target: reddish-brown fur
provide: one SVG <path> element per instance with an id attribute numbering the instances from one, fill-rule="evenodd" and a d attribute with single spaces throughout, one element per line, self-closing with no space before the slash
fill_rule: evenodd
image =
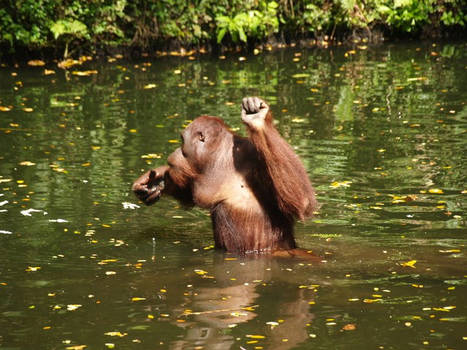
<path id="1" fill-rule="evenodd" d="M 212 220 L 216 247 L 233 252 L 253 252 L 276 253 L 280 256 L 300 255 L 304 252 L 297 251 L 293 233 L 294 221 L 298 219 L 302 220 L 311 216 L 317 205 L 314 192 L 302 163 L 291 147 L 280 135 L 273 123 L 272 115 L 266 103 L 257 97 L 243 99 L 242 118 L 249 132 L 249 138 L 241 137 L 232 133 L 220 118 L 208 116 L 197 117 L 182 133 L 183 146 L 172 153 L 168 159 L 168 165 L 149 171 L 136 180 L 132 188 L 136 195 L 144 202 L 149 205 L 157 201 L 162 194 L 168 194 L 186 204 L 197 205 L 210 211 Z"/>

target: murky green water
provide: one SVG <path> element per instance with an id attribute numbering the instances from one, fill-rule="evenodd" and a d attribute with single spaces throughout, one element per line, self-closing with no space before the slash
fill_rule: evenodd
<path id="1" fill-rule="evenodd" d="M 44 75 L 44 67 L 0 67 L 0 327 L 0 349 L 193 349 L 376 349 L 465 348 L 467 343 L 466 284 L 466 202 L 467 44 L 435 45 L 386 46 L 375 49 L 286 50 L 245 59 L 165 58 L 131 63 L 119 60 L 105 64 L 87 63 L 70 71 L 98 70 L 90 76 L 68 75 L 51 64 L 55 74 Z M 145 169 L 164 164 L 168 154 L 178 146 L 179 130 L 199 114 L 219 115 L 242 133 L 239 102 L 246 95 L 262 95 L 272 106 L 281 132 L 303 158 L 322 205 L 319 214 L 311 221 L 297 225 L 298 244 L 323 257 L 324 263 L 311 265 L 303 261 L 231 256 L 213 250 L 211 227 L 207 213 L 200 210 L 185 211 L 174 201 L 165 198 L 152 207 L 131 208 L 137 201 L 129 190 L 131 182 Z"/>

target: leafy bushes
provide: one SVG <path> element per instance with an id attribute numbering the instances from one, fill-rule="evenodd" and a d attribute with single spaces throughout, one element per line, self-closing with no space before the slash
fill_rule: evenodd
<path id="1" fill-rule="evenodd" d="M 223 45 L 262 41 L 279 32 L 293 37 L 343 36 L 359 30 L 370 35 L 377 27 L 389 35 L 418 35 L 432 31 L 440 32 L 453 27 L 466 28 L 467 16 L 464 0 L 272 0 L 128 0 L 3 0 L 0 10 L 0 44 L 12 51 L 20 47 L 31 49 L 42 49 L 48 47 L 59 47 L 67 51 L 68 45 L 85 47 L 92 49 L 103 45 L 107 46 L 130 45 L 145 47 L 163 45 L 169 42 L 185 46 L 199 45 L 210 42 Z"/>

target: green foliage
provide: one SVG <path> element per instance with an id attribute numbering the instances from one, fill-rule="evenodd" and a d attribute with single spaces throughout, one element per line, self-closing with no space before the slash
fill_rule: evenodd
<path id="1" fill-rule="evenodd" d="M 55 39 L 61 36 L 66 34 L 81 37 L 88 36 L 87 26 L 81 22 L 77 20 L 58 20 L 57 22 L 53 22 L 50 27 Z"/>
<path id="2" fill-rule="evenodd" d="M 265 41 L 277 32 L 293 35 L 318 36 L 323 34 L 332 35 L 337 31 L 341 36 L 358 29 L 365 29 L 370 34 L 377 27 L 391 33 L 416 35 L 431 29 L 441 30 L 456 26 L 464 30 L 467 23 L 467 10 L 464 0 L 274 0 L 134 0 L 2 0 L 0 11 L 0 45 L 14 49 L 18 47 L 35 48 L 77 46 L 90 49 L 103 45 L 132 45 L 143 47 L 173 42 L 184 45 L 198 45 L 212 41 L 224 44 L 230 42 L 244 44 L 250 41 Z"/>
<path id="3" fill-rule="evenodd" d="M 274 1 L 269 2 L 261 1 L 259 4 L 258 9 L 251 9 L 245 12 L 241 12 L 232 17 L 225 15 L 220 15 L 216 17 L 217 29 L 217 42 L 220 43 L 224 37 L 226 33 L 229 33 L 232 41 L 236 43 L 240 41 L 247 42 L 247 38 L 260 39 L 266 38 L 272 34 L 277 32 L 279 28 L 279 21 L 277 15 L 278 4 Z"/>

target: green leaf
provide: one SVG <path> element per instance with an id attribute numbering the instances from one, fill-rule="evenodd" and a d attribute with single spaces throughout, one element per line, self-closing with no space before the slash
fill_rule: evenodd
<path id="1" fill-rule="evenodd" d="M 62 35 L 68 34 L 76 36 L 86 36 L 88 32 L 87 28 L 85 24 L 77 20 L 60 20 L 53 22 L 50 27 L 55 39 L 56 39 Z"/>
<path id="2" fill-rule="evenodd" d="M 222 40 L 225 35 L 226 31 L 226 28 L 223 28 L 219 30 L 217 37 L 217 43 L 221 43 Z"/>

